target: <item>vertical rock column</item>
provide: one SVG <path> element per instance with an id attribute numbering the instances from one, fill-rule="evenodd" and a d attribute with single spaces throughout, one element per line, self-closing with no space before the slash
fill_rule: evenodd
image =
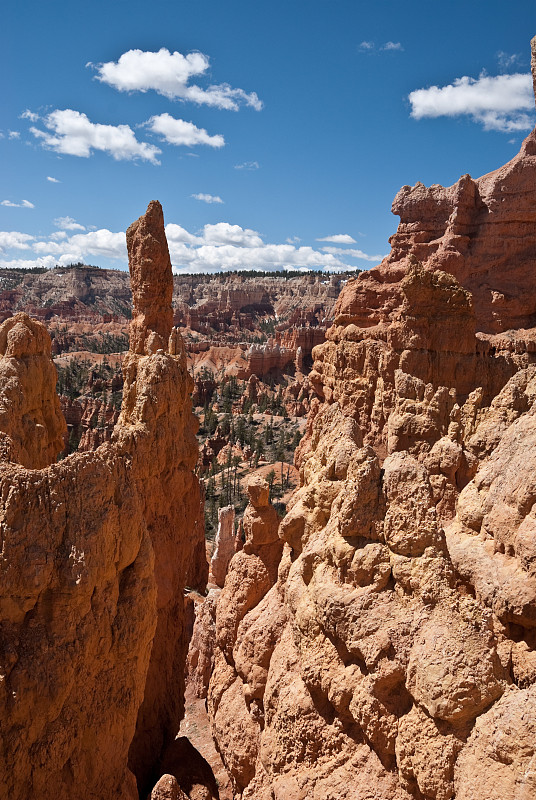
<path id="1" fill-rule="evenodd" d="M 168 350 L 168 343 L 173 323 L 172 299 L 173 281 L 171 264 L 165 232 L 162 205 L 157 201 L 151 201 L 145 214 L 129 226 L 126 234 L 133 301 L 132 321 L 130 327 L 130 352 L 142 355 L 154 353 L 159 349 Z"/>
<path id="2" fill-rule="evenodd" d="M 173 316 L 171 305 L 173 280 L 161 205 L 153 200 L 145 213 L 126 231 L 133 300 L 133 316 L 130 334 L 130 352 L 124 364 L 124 397 L 117 435 L 127 454 L 132 457 L 145 503 L 145 516 L 155 555 L 155 575 L 157 587 L 157 627 L 153 643 L 143 703 L 138 716 L 136 733 L 130 749 L 129 764 L 137 779 L 141 796 L 146 794 L 155 778 L 155 770 L 164 749 L 176 736 L 184 711 L 184 671 L 187 649 L 183 592 L 187 577 L 189 585 L 203 591 L 208 575 L 208 565 L 193 556 L 203 538 L 199 483 L 193 471 L 198 451 L 196 439 L 197 421 L 193 415 L 190 398 L 193 382 L 187 371 L 184 345 L 178 332 L 172 328 Z M 193 574 L 192 563 L 197 564 L 197 574 Z"/>
<path id="3" fill-rule="evenodd" d="M 235 510 L 233 506 L 227 506 L 218 510 L 218 526 L 214 552 L 211 561 L 210 569 L 213 582 L 222 589 L 229 564 L 236 550 L 236 545 L 234 529 L 235 514 Z"/>

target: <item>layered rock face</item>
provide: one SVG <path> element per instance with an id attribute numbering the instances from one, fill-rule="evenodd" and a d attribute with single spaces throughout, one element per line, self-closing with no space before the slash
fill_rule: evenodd
<path id="1" fill-rule="evenodd" d="M 132 347 L 126 363 L 124 403 L 112 440 L 92 452 L 75 454 L 55 464 L 65 426 L 54 391 L 56 376 L 50 360 L 50 339 L 43 325 L 20 314 L 0 326 L 1 491 L 2 547 L 0 558 L 1 665 L 0 700 L 2 798 L 138 798 L 134 772 L 142 786 L 166 742 L 176 734 L 182 709 L 181 680 L 185 657 L 182 590 L 186 578 L 201 589 L 206 579 L 206 566 L 199 568 L 198 546 L 203 546 L 198 484 L 192 470 L 196 459 L 195 425 L 189 397 L 191 382 L 177 335 L 154 319 L 151 264 L 146 260 L 139 275 L 138 252 L 148 254 L 134 232 L 131 271 L 136 302 Z M 161 249 L 151 256 L 159 264 L 165 258 L 161 207 L 153 203 L 136 228 L 140 236 L 159 240 Z M 172 275 L 160 275 L 154 294 Z M 155 342 L 162 346 L 152 354 Z"/>
<path id="2" fill-rule="evenodd" d="M 456 517 L 445 528 L 440 519 L 447 517 L 436 478 L 446 478 L 459 462 L 462 449 L 453 438 L 441 437 L 428 454 L 396 449 L 382 462 L 373 448 L 364 444 L 358 423 L 335 403 L 325 404 L 311 422 L 309 450 L 302 455 L 301 484 L 278 531 L 285 544 L 276 584 L 236 622 L 233 573 L 240 566 L 236 555 L 216 608 L 216 660 L 209 693 L 214 735 L 239 797 L 254 799 L 359 798 L 436 800 L 533 797 L 535 790 L 536 742 L 530 710 L 536 696 L 536 539 L 533 522 L 534 482 L 536 367 L 515 374 L 477 423 L 468 425 L 464 451 L 481 465 L 460 495 Z M 255 571 L 244 562 L 239 585 L 255 580 Z M 233 740 L 230 721 L 242 731 L 240 742 Z"/>
<path id="3" fill-rule="evenodd" d="M 392 211 L 401 217 L 397 233 L 391 238 L 392 252 L 381 266 L 387 273 L 411 254 L 432 269 L 441 269 L 453 275 L 473 294 L 478 329 L 488 333 L 497 333 L 513 328 L 533 328 L 536 322 L 533 231 L 536 220 L 533 199 L 533 189 L 536 172 L 536 131 L 525 139 L 518 155 L 503 167 L 476 180 L 465 174 L 456 184 L 448 188 L 437 185 L 426 187 L 420 183 L 402 188 L 394 199 Z"/>
<path id="4" fill-rule="evenodd" d="M 236 788 L 241 791 L 254 775 L 259 740 L 263 724 L 263 712 L 262 699 L 271 653 L 282 620 L 271 590 L 276 580 L 283 545 L 278 537 L 278 519 L 276 511 L 269 502 L 269 486 L 263 478 L 253 477 L 248 485 L 249 501 L 243 520 L 245 543 L 243 549 L 232 557 L 224 586 L 216 606 L 216 636 L 213 673 L 209 688 L 208 705 L 216 744 Z M 252 621 L 252 609 L 260 625 L 268 624 L 262 630 L 260 651 L 257 646 L 261 630 L 250 631 L 244 620 Z M 268 619 L 258 612 L 259 607 L 264 613 L 268 608 Z M 276 615 L 272 617 L 269 609 L 275 609 Z"/>
<path id="5" fill-rule="evenodd" d="M 315 365 L 309 377 L 323 402 L 312 402 L 307 434 L 297 454 L 301 484 L 277 533 L 285 544 L 276 581 L 255 603 L 236 607 L 237 571 L 243 587 L 255 582 L 255 566 L 235 555 L 216 608 L 216 652 L 208 705 L 218 747 L 241 800 L 482 800 L 536 797 L 536 742 L 533 711 L 536 695 L 536 548 L 534 464 L 536 445 L 534 331 L 517 329 L 533 325 L 534 187 L 536 133 L 532 132 L 511 164 L 477 181 L 464 177 L 454 188 L 402 189 L 394 203 L 402 218 L 390 258 L 349 285 L 341 293 L 327 341 L 314 349 Z"/>

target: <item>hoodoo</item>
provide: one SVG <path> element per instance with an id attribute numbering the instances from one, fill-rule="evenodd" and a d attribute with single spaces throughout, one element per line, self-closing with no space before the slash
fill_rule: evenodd
<path id="1" fill-rule="evenodd" d="M 464 175 L 453 187 L 403 187 L 394 200 L 393 211 L 401 216 L 390 254 L 380 265 L 347 284 L 340 295 L 326 342 L 315 347 L 311 380 L 322 402 L 312 404 L 307 433 L 297 453 L 301 483 L 278 530 L 284 546 L 275 584 L 237 617 L 236 573 L 243 571 L 242 585 L 255 582 L 255 565 L 242 554 L 234 555 L 215 613 L 217 652 L 208 695 L 213 732 L 239 798 L 246 800 L 372 799 L 383 800 L 527 800 L 536 796 L 536 545 L 534 460 L 536 456 L 536 274 L 536 133 L 531 132 L 510 164 L 477 180 Z"/>
<path id="2" fill-rule="evenodd" d="M 151 202 L 148 211 L 129 232 L 130 262 L 134 303 L 131 349 L 126 360 L 124 402 L 111 442 L 55 463 L 65 425 L 55 393 L 56 374 L 50 358 L 50 338 L 44 326 L 21 313 L 0 326 L 1 551 L 0 556 L 1 672 L 0 687 L 0 797 L 5 800 L 95 798 L 137 799 L 136 776 L 141 787 L 147 782 L 165 744 L 176 735 L 182 711 L 184 665 L 187 645 L 183 633 L 183 588 L 186 582 L 202 590 L 207 578 L 197 481 L 192 471 L 197 456 L 196 427 L 189 395 L 192 387 L 178 333 L 172 330 L 168 292 L 172 280 L 160 204 Z"/>

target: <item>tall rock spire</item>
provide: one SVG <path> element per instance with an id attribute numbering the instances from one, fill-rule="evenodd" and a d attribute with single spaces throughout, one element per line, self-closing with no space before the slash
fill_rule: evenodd
<path id="1" fill-rule="evenodd" d="M 144 355 L 154 353 L 159 349 L 168 350 L 168 344 L 173 322 L 172 300 L 173 280 L 170 258 L 165 232 L 162 205 L 157 201 L 151 201 L 145 214 L 131 224 L 126 233 L 133 302 L 133 314 L 130 329 L 130 350 L 134 353 Z"/>

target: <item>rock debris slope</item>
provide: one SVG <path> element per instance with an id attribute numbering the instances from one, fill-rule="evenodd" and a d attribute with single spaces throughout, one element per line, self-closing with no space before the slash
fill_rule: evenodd
<path id="1" fill-rule="evenodd" d="M 208 575 L 199 516 L 199 487 L 192 470 L 196 460 L 195 424 L 189 396 L 192 387 L 180 338 L 171 327 L 170 299 L 172 280 L 160 204 L 152 202 L 146 214 L 129 229 L 130 266 L 135 307 L 130 350 L 125 365 L 125 390 L 122 411 L 111 442 L 56 463 L 65 424 L 54 389 L 56 377 L 50 358 L 50 339 L 43 325 L 20 313 L 0 326 L 0 533 L 0 774 L 0 797 L 11 800 L 137 798 L 136 778 L 143 787 L 167 741 L 175 736 L 182 711 L 182 680 L 186 647 L 183 631 L 183 587 L 185 582 L 202 589 Z"/>
<path id="2" fill-rule="evenodd" d="M 476 181 L 465 175 L 454 187 L 403 187 L 393 206 L 402 219 L 389 258 L 347 286 L 340 295 L 326 343 L 315 347 L 312 380 L 322 401 L 313 405 L 298 457 L 301 483 L 277 532 L 284 545 L 275 582 L 247 550 L 234 556 L 216 608 L 216 653 L 208 700 L 214 736 L 240 799 L 250 800 L 525 800 L 536 797 L 536 528 L 535 519 L 536 399 L 534 262 L 536 258 L 536 132 L 532 132 L 511 164 Z"/>

